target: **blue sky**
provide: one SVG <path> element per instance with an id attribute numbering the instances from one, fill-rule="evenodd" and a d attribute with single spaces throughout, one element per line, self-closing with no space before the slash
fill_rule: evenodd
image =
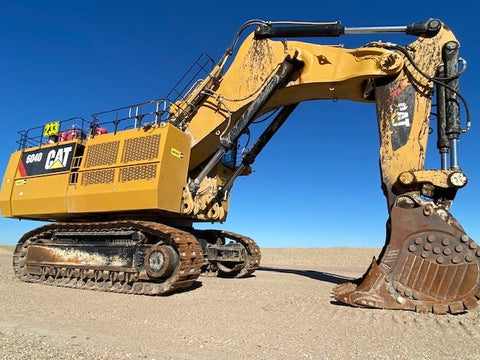
<path id="1" fill-rule="evenodd" d="M 480 168 L 477 145 L 480 140 L 480 123 L 476 122 L 478 110 L 479 40 L 475 30 L 476 14 L 465 6 L 452 10 L 447 2 L 437 1 L 434 7 L 426 2 L 410 1 L 394 4 L 382 4 L 377 1 L 304 2 L 150 1 L 29 1 L 17 0 L 0 4 L 0 30 L 2 41 L 0 61 L 0 102 L 2 106 L 0 125 L 0 168 L 2 172 L 16 147 L 17 131 L 56 120 L 90 114 L 165 96 L 197 57 L 205 51 L 217 61 L 229 45 L 239 26 L 249 19 L 320 21 L 341 20 L 346 27 L 393 25 L 403 25 L 435 16 L 448 24 L 462 44 L 461 54 L 468 62 L 468 69 L 461 79 L 461 91 L 470 103 L 473 127 L 460 141 L 460 165 L 469 178 L 468 186 L 459 192 L 452 211 L 472 238 L 480 239 L 480 229 L 477 205 L 480 198 Z M 256 239 L 260 245 L 269 247 L 382 246 L 384 242 L 384 225 L 387 218 L 386 202 L 381 192 L 378 165 L 378 139 L 374 104 L 317 102 L 301 104 L 254 164 L 254 175 L 237 180 L 232 193 L 230 212 L 226 224 L 212 226 L 238 232 Z M 308 40 L 316 43 L 341 44 L 352 49 L 372 40 L 383 40 L 406 44 L 414 39 L 403 36 L 381 35 L 346 36 L 334 39 Z M 14 244 L 21 235 L 40 223 L 1 218 L 0 244 Z M 437 167 L 439 162 L 435 146 L 436 139 L 432 136 L 426 167 Z"/>

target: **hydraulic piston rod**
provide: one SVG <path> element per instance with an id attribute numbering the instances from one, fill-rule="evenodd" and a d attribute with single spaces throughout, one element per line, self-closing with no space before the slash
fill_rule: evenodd
<path id="1" fill-rule="evenodd" d="M 299 104 L 292 104 L 284 107 L 278 114 L 275 118 L 260 136 L 256 142 L 248 152 L 244 156 L 242 162 L 231 176 L 227 181 L 223 187 L 223 188 L 218 191 L 218 198 L 221 199 L 225 193 L 230 190 L 233 185 L 234 180 L 245 170 L 245 168 L 253 163 L 258 155 L 279 129 L 287 119 L 297 106 Z"/>
<path id="2" fill-rule="evenodd" d="M 299 60 L 287 58 L 282 64 L 279 69 L 262 91 L 262 93 L 252 102 L 247 110 L 243 114 L 239 120 L 231 130 L 221 141 L 221 143 L 218 149 L 207 164 L 200 173 L 193 181 L 190 185 L 190 190 L 194 197 L 198 190 L 201 182 L 218 163 L 224 154 L 233 147 L 237 139 L 242 135 L 245 130 L 251 123 L 255 117 L 277 89 L 283 86 L 290 77 L 294 71 L 304 65 Z"/>
<path id="3" fill-rule="evenodd" d="M 449 141 L 446 132 L 447 123 L 446 116 L 446 108 L 445 87 L 441 84 L 437 84 L 436 92 L 437 98 L 437 147 L 439 151 L 441 158 L 441 169 L 444 170 L 448 169 Z M 444 65 L 439 67 L 437 73 L 437 77 L 441 78 L 445 77 Z"/>
<path id="4" fill-rule="evenodd" d="M 426 21 L 414 23 L 404 26 L 359 27 L 353 27 L 349 28 L 344 26 L 339 22 L 329 23 L 292 25 L 288 26 L 264 25 L 259 26 L 255 32 L 256 39 L 271 38 L 294 37 L 339 37 L 340 35 L 351 34 L 391 33 L 404 33 L 408 35 L 421 36 L 433 36 L 437 34 L 442 25 L 441 21 L 436 19 L 430 19 Z"/>
<path id="5" fill-rule="evenodd" d="M 458 74 L 458 57 L 459 43 L 452 41 L 446 43 L 443 49 L 442 55 L 444 63 L 444 72 L 447 79 L 446 84 L 456 91 L 453 91 L 448 88 L 445 89 L 446 119 L 446 134 L 450 143 L 450 168 L 455 169 L 459 167 L 458 162 L 457 147 L 462 130 L 460 119 L 459 101 L 456 92 L 458 90 L 459 84 L 458 77 L 455 76 Z"/>

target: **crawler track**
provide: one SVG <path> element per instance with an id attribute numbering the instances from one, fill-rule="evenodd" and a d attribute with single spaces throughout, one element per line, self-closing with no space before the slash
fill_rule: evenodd
<path id="1" fill-rule="evenodd" d="M 201 246 L 192 234 L 161 224 L 143 221 L 118 221 L 116 222 L 94 223 L 60 223 L 48 225 L 38 228 L 24 235 L 20 240 L 16 247 L 13 258 L 13 265 L 16 276 L 23 281 L 65 287 L 133 294 L 158 295 L 163 295 L 191 287 L 200 274 L 204 261 Z M 83 264 L 76 266 L 69 266 L 46 264 L 41 267 L 41 275 L 35 274 L 28 271 L 27 257 L 29 245 L 51 243 L 52 236 L 57 232 L 74 232 L 102 234 L 108 235 L 113 232 L 133 230 L 147 235 L 141 243 L 155 239 L 174 248 L 178 255 L 179 261 L 178 265 L 171 275 L 165 279 L 149 279 L 143 274 L 145 270 L 139 267 L 137 271 L 127 271 L 104 269 Z"/>

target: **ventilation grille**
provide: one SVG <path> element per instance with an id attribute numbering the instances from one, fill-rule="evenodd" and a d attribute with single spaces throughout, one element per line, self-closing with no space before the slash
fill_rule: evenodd
<path id="1" fill-rule="evenodd" d="M 112 165 L 116 163 L 120 140 L 115 142 L 111 142 L 93 145 L 88 147 L 86 157 L 85 168 L 96 166 Z"/>
<path id="2" fill-rule="evenodd" d="M 124 163 L 136 161 L 153 160 L 157 158 L 158 156 L 160 141 L 160 135 L 150 135 L 152 136 L 139 137 L 125 140 L 122 162 Z"/>
<path id="3" fill-rule="evenodd" d="M 84 172 L 82 176 L 82 183 L 80 183 L 84 186 L 96 184 L 101 184 L 112 183 L 114 180 L 114 174 L 115 170 L 113 169 L 107 169 L 105 170 L 98 170 L 94 171 Z"/>
<path id="4" fill-rule="evenodd" d="M 146 180 L 156 178 L 157 170 L 157 164 L 153 164 L 149 165 L 133 166 L 120 169 L 119 181 L 124 182 L 136 180 Z"/>

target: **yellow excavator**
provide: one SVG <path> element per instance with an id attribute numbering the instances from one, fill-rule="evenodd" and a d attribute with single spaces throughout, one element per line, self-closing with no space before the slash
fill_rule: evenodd
<path id="1" fill-rule="evenodd" d="M 458 164 L 457 148 L 460 135 L 470 129 L 470 115 L 464 98 L 459 92 L 459 77 L 466 68 L 466 62 L 459 55 L 459 43 L 447 26 L 435 18 L 403 26 L 367 27 L 348 28 L 337 22 L 322 23 L 249 21 L 240 28 L 231 45 L 218 63 L 203 55 L 165 98 L 94 114 L 91 120 L 72 118 L 21 131 L 18 150 L 12 154 L 5 173 L 0 194 L 0 209 L 4 217 L 52 222 L 29 232 L 19 240 L 13 255 L 14 273 L 23 281 L 59 286 L 138 294 L 167 294 L 190 287 L 203 271 L 227 277 L 246 277 L 259 267 L 261 249 L 248 237 L 225 231 L 193 229 L 196 222 L 222 222 L 226 220 L 232 186 L 237 177 L 248 175 L 257 156 L 300 102 L 309 100 L 328 99 L 375 103 L 380 140 L 380 166 L 383 192 L 386 197 L 389 215 L 385 247 L 361 279 L 336 286 L 332 296 L 339 302 L 360 307 L 409 310 L 439 314 L 464 312 L 475 307 L 480 296 L 480 249 L 449 212 L 457 190 L 465 186 L 468 180 Z M 367 33 L 402 33 L 416 37 L 411 44 L 405 46 L 379 41 L 354 49 L 289 40 L 293 38 L 328 37 Z M 425 170 L 424 164 L 433 97 L 436 101 L 436 128 L 441 169 Z M 269 121 L 251 148 L 239 150 L 239 138 L 250 134 L 250 126 L 260 120 Z M 256 29 L 238 46 L 240 37 L 252 25 Z M 465 126 L 459 121 L 463 102 L 466 112 Z"/>

